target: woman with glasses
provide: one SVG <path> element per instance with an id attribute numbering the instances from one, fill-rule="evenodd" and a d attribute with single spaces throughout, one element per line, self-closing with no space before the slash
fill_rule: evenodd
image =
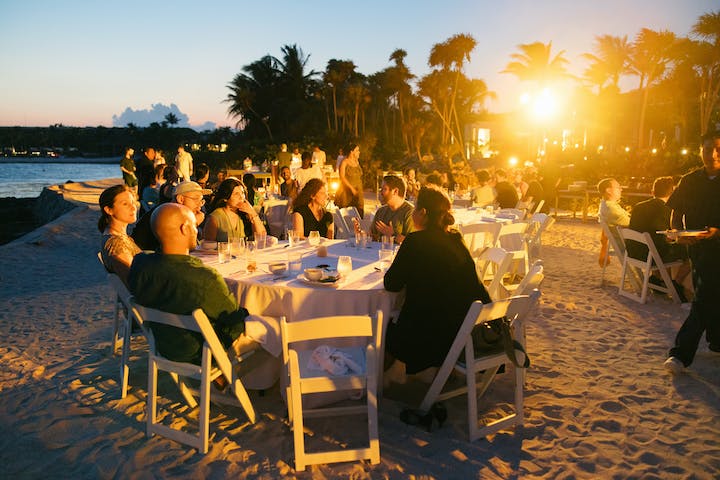
<path id="1" fill-rule="evenodd" d="M 249 235 L 246 231 L 242 216 L 247 216 L 252 227 L 252 233 L 266 233 L 264 225 L 252 206 L 246 198 L 245 188 L 241 181 L 234 178 L 228 178 L 221 183 L 209 208 L 209 214 L 204 229 L 204 240 L 225 242 L 233 238 L 244 238 Z"/>

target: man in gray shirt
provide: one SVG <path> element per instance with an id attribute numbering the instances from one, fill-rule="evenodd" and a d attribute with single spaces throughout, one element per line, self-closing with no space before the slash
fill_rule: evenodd
<path id="1" fill-rule="evenodd" d="M 373 239 L 377 241 L 382 235 L 394 236 L 395 243 L 400 244 L 408 233 L 412 232 L 414 227 L 412 219 L 413 205 L 404 199 L 406 188 L 405 182 L 403 178 L 395 175 L 388 175 L 383 178 L 383 182 L 380 193 L 382 206 L 377 210 L 370 232 Z"/>

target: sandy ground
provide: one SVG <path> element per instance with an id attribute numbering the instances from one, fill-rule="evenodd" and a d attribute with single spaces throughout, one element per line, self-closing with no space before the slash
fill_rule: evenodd
<path id="1" fill-rule="evenodd" d="M 97 207 L 79 207 L 52 223 L 0 248 L 0 327 L 2 334 L 0 384 L 0 477 L 5 478 L 438 478 L 562 478 L 682 478 L 713 479 L 720 473 L 720 355 L 709 352 L 704 341 L 691 369 L 674 379 L 661 367 L 667 351 L 687 311 L 656 294 L 644 306 L 617 296 L 618 264 L 609 267 L 607 284 L 601 288 L 596 256 L 599 226 L 562 217 L 544 237 L 542 256 L 547 270 L 541 301 L 528 327 L 528 348 L 533 363 L 527 374 L 525 426 L 473 442 L 468 442 L 464 398 L 448 401 L 449 422 L 431 432 L 403 424 L 398 418 L 402 403 L 385 397 L 380 406 L 381 464 L 374 466 L 361 462 L 314 466 L 303 472 L 294 472 L 292 437 L 277 387 L 262 395 L 250 393 L 260 418 L 251 425 L 238 407 L 211 407 L 211 447 L 207 455 L 161 437 L 145 437 L 146 346 L 142 340 L 134 340 L 128 397 L 119 400 L 118 359 L 110 353 L 112 311 L 111 292 L 96 256 L 99 244 Z M 363 422 L 355 423 L 321 421 L 308 426 L 312 446 L 362 440 Z M 194 417 L 168 381 L 160 383 L 167 394 L 163 404 L 181 416 L 181 423 Z M 511 397 L 509 374 L 495 382 L 480 408 Z M 67 190 L 76 198 L 90 203 L 100 190 L 88 185 Z"/>

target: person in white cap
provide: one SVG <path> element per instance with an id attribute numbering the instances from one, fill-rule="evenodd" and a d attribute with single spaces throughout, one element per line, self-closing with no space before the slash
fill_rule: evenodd
<path id="1" fill-rule="evenodd" d="M 203 196 L 213 192 L 208 189 L 203 189 L 198 183 L 191 181 L 183 181 L 176 185 L 173 190 L 173 198 L 172 202 L 184 205 L 190 209 L 195 216 L 197 225 L 202 225 L 205 219 L 205 215 L 202 209 L 205 203 Z M 150 227 L 150 219 L 153 209 L 142 216 L 138 221 L 133 231 L 132 236 L 136 243 L 141 249 L 155 251 L 159 248 L 159 243 L 157 239 L 153 234 Z"/>

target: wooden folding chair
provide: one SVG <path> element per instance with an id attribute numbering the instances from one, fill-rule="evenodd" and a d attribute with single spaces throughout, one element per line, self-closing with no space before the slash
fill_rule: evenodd
<path id="1" fill-rule="evenodd" d="M 487 304 L 477 301 L 472 304 L 445 359 L 420 405 L 420 411 L 425 412 L 429 411 L 433 403 L 464 394 L 468 394 L 468 421 L 469 437 L 471 441 L 510 426 L 522 425 L 524 416 L 523 407 L 524 368 L 514 367 L 514 408 L 512 412 L 478 427 L 478 397 L 482 396 L 494 378 L 499 367 L 511 363 L 505 351 L 476 357 L 474 351 L 472 331 L 475 326 L 499 318 L 506 317 L 511 320 L 514 331 L 513 339 L 524 347 L 523 323 L 528 312 L 537 302 L 540 294 L 537 290 L 528 296 L 517 296 Z M 465 376 L 465 385 L 449 391 L 442 391 L 450 375 L 453 370 Z M 515 348 L 514 352 L 520 365 L 525 361 L 524 354 Z M 464 349 L 464 359 L 460 358 Z"/>
<path id="2" fill-rule="evenodd" d="M 338 316 L 317 318 L 303 321 L 288 322 L 284 316 L 281 321 L 282 327 L 283 357 L 289 378 L 287 390 L 288 415 L 292 424 L 295 454 L 295 470 L 304 470 L 307 465 L 368 459 L 375 465 L 380 461 L 377 411 L 377 389 L 379 365 L 382 361 L 379 355 L 380 339 L 382 332 L 382 312 L 378 311 L 374 319 L 369 316 Z M 337 450 L 312 453 L 305 452 L 304 418 L 315 416 L 340 416 L 350 414 L 367 414 L 369 446 L 351 449 L 343 447 Z M 366 346 L 340 349 L 345 353 L 349 354 L 362 371 L 333 374 L 325 371 L 311 370 L 308 365 L 314 351 L 297 349 L 303 345 L 298 343 L 310 340 L 342 338 L 349 337 L 363 338 Z M 303 408 L 303 394 L 322 392 L 348 391 L 366 389 L 365 404 L 357 406 L 342 406 L 307 409 Z"/>
<path id="3" fill-rule="evenodd" d="M 147 329 L 149 349 L 148 364 L 147 429 L 147 437 L 158 434 L 195 448 L 202 454 L 207 453 L 209 440 L 210 382 L 224 375 L 235 398 L 243 409 L 251 423 L 255 423 L 256 419 L 255 411 L 245 388 L 235 372 L 226 351 L 220 342 L 207 317 L 201 309 L 197 309 L 190 315 L 177 315 L 141 306 L 131 300 L 132 315 L 145 323 L 150 322 L 167 325 L 200 333 L 204 340 L 201 365 L 191 363 L 171 361 L 159 354 L 151 328 Z M 193 408 L 198 405 L 189 389 L 180 377 L 200 380 L 200 387 L 197 393 L 200 399 L 199 430 L 197 435 L 159 423 L 157 416 L 157 379 L 159 370 L 169 372 L 180 388 L 187 403 Z"/>
<path id="4" fill-rule="evenodd" d="M 627 228 L 619 228 L 618 230 L 625 243 L 629 240 L 637 242 L 646 246 L 648 250 L 647 257 L 643 260 L 633 258 L 629 256 L 627 250 L 625 250 L 622 263 L 622 270 L 618 293 L 623 296 L 645 304 L 649 289 L 656 290 L 668 294 L 674 302 L 681 303 L 680 297 L 672 281 L 669 268 L 682 265 L 682 261 L 664 263 L 657 249 L 651 236 L 648 232 L 641 233 Z M 636 280 L 632 269 L 640 273 L 641 283 L 639 290 L 635 284 L 633 292 L 625 289 L 627 275 L 632 279 Z M 658 272 L 664 285 L 650 283 L 650 278 L 653 272 Z"/>
<path id="5" fill-rule="evenodd" d="M 529 264 L 528 245 L 525 237 L 528 227 L 528 223 L 524 222 L 515 222 L 502 224 L 496 245 L 513 254 L 513 264 L 511 269 L 511 273 L 520 277 L 526 275 L 529 269 Z"/>

